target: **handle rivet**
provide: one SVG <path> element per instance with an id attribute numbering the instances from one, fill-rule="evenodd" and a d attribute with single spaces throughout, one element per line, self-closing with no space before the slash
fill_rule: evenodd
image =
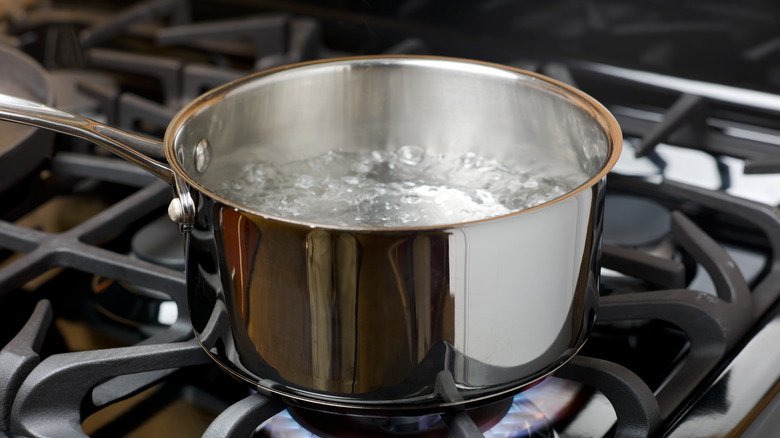
<path id="1" fill-rule="evenodd" d="M 173 198 L 169 204 L 168 209 L 168 215 L 171 220 L 177 224 L 181 224 L 183 219 L 183 210 L 181 201 L 177 198 Z"/>
<path id="2" fill-rule="evenodd" d="M 210 163 L 211 159 L 211 150 L 208 141 L 205 139 L 201 139 L 195 147 L 193 155 L 195 167 L 196 170 L 201 173 L 205 171 L 208 167 Z"/>

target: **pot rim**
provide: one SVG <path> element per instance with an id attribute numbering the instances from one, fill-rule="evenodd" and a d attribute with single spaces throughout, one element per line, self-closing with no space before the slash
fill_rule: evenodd
<path id="1" fill-rule="evenodd" d="M 184 180 L 186 184 L 213 199 L 240 210 L 265 218 L 295 225 L 338 230 L 369 232 L 425 231 L 446 229 L 493 221 L 512 216 L 536 211 L 574 196 L 601 181 L 614 166 L 618 160 L 622 149 L 622 133 L 618 123 L 614 117 L 601 103 L 582 91 L 562 82 L 538 73 L 496 63 L 459 58 L 423 55 L 371 55 L 363 56 L 332 58 L 285 65 L 254 73 L 222 85 L 205 93 L 186 104 L 174 117 L 167 127 L 164 137 L 164 150 L 167 161 L 174 173 Z M 367 61 L 387 61 L 390 60 L 419 60 L 463 63 L 492 68 L 537 80 L 547 85 L 548 90 L 557 93 L 589 113 L 604 130 L 608 143 L 607 155 L 598 172 L 582 184 L 563 195 L 539 205 L 502 215 L 476 220 L 447 224 L 392 227 L 326 224 L 313 221 L 300 220 L 271 214 L 245 206 L 217 194 L 198 183 L 182 168 L 176 156 L 174 138 L 183 126 L 204 107 L 224 98 L 232 90 L 263 77 L 289 70 L 318 65 Z"/>

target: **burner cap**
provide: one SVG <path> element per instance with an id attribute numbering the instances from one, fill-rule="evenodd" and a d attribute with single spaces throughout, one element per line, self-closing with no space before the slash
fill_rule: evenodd
<path id="1" fill-rule="evenodd" d="M 140 259 L 176 270 L 183 271 L 185 268 L 185 260 L 182 234 L 178 230 L 175 224 L 173 224 L 167 216 L 162 216 L 140 229 L 133 237 L 131 243 L 131 248 L 133 255 Z"/>
<path id="2" fill-rule="evenodd" d="M 604 228 L 603 237 L 604 243 L 626 247 L 646 247 L 656 244 L 670 232 L 670 213 L 666 208 L 654 201 L 634 196 L 624 195 L 608 195 L 606 197 L 604 215 Z"/>

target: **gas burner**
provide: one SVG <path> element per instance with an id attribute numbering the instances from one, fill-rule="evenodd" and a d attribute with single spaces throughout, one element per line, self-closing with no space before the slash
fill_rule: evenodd
<path id="1" fill-rule="evenodd" d="M 662 240 L 668 237 L 670 232 L 670 211 L 660 204 L 652 200 L 619 194 L 608 195 L 606 196 L 604 225 L 605 229 L 604 237 L 604 243 L 608 244 L 637 249 L 648 249 L 648 252 L 654 252 L 652 247 L 658 247 Z"/>
<path id="2" fill-rule="evenodd" d="M 591 397 L 591 392 L 586 386 L 555 378 L 551 378 L 512 398 L 467 411 L 469 416 L 486 438 L 516 438 L 555 437 L 554 425 L 571 420 L 571 416 Z M 344 437 L 360 437 L 364 436 L 381 437 L 446 437 L 451 433 L 444 419 L 439 414 L 415 417 L 374 417 L 337 415 L 297 408 L 289 408 L 266 421 L 258 429 L 255 436 L 274 438 L 301 438 L 335 436 Z"/>
<path id="3" fill-rule="evenodd" d="M 400 436 L 417 437 L 445 437 L 448 433 L 448 428 L 440 415 L 433 415 L 418 417 L 394 417 L 340 416 L 340 415 L 291 407 L 287 410 L 291 416 L 307 430 L 318 436 L 333 436 L 356 437 L 363 436 L 386 437 Z M 467 410 L 467 414 L 482 432 L 487 431 L 505 417 L 513 403 L 512 398 L 503 401 L 473 409 Z"/>

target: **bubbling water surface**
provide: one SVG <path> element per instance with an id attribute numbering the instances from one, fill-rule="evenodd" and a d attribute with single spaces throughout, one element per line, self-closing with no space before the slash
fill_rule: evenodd
<path id="1" fill-rule="evenodd" d="M 221 181 L 217 194 L 251 209 L 282 217 L 324 224 L 350 226 L 397 227 L 444 225 L 484 219 L 519 211 L 550 201 L 571 191 L 576 185 L 536 169 L 507 167 L 496 160 L 470 152 L 460 156 L 432 155 L 419 146 L 405 145 L 394 151 L 379 150 L 356 152 L 330 151 L 322 155 L 281 164 L 260 160 L 246 164 L 238 175 Z"/>

